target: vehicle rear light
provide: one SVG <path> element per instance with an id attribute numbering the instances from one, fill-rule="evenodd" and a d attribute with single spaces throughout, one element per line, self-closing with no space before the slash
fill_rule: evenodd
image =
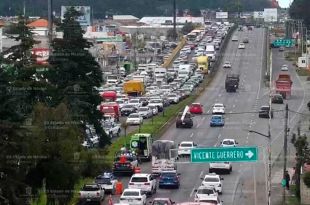
<path id="1" fill-rule="evenodd" d="M 129 183 L 129 185 L 134 185 L 134 183 Z"/>
<path id="2" fill-rule="evenodd" d="M 101 195 L 99 194 L 101 193 L 97 192 L 97 196 Z"/>
<path id="3" fill-rule="evenodd" d="M 150 183 L 144 183 L 144 185 L 150 185 Z"/>

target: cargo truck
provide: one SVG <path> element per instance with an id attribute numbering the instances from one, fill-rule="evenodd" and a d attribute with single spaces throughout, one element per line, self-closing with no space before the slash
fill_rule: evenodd
<path id="1" fill-rule="evenodd" d="M 293 83 L 289 74 L 285 73 L 280 73 L 278 76 L 277 80 L 275 81 L 276 93 L 278 93 L 282 95 L 284 99 L 287 99 L 290 95 L 291 97 L 291 91 L 292 83 Z"/>
<path id="2" fill-rule="evenodd" d="M 203 73 L 207 74 L 208 72 L 208 56 L 199 56 L 198 58 L 197 56 L 197 61 L 198 69 L 200 69 Z"/>
<path id="3" fill-rule="evenodd" d="M 128 94 L 130 96 L 140 96 L 144 94 L 145 90 L 144 82 L 143 82 L 140 80 L 130 80 L 126 82 L 125 82 L 123 86 L 123 89 L 124 93 Z"/>
<path id="4" fill-rule="evenodd" d="M 102 113 L 105 118 L 107 118 L 111 117 L 117 120 L 118 121 L 119 121 L 120 113 L 120 109 L 118 104 L 114 102 L 104 102 L 106 103 L 102 103 L 99 107 L 100 112 Z"/>
<path id="5" fill-rule="evenodd" d="M 130 149 L 135 152 L 140 162 L 141 161 L 150 161 L 151 159 L 151 151 L 153 139 L 151 134 L 147 133 L 138 133 L 131 136 L 130 145 Z"/>
<path id="6" fill-rule="evenodd" d="M 239 84 L 239 74 L 227 74 L 225 81 L 225 88 L 227 92 L 236 92 L 237 88 L 238 90 Z"/>

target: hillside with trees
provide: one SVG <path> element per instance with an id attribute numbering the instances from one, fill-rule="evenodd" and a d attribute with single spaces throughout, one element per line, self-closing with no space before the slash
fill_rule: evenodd
<path id="1" fill-rule="evenodd" d="M 149 16 L 167 16 L 172 14 L 172 0 L 155 0 L 151 1 L 139 0 L 103 0 L 99 1 L 95 0 L 88 0 L 86 4 L 84 0 L 76 0 L 72 1 L 64 0 L 53 0 L 53 9 L 59 16 L 61 5 L 85 5 L 93 7 L 93 16 L 96 18 L 102 18 L 107 15 L 126 14 L 131 14 L 140 17 L 148 15 Z M 177 7 L 179 10 L 186 9 L 193 11 L 201 9 L 216 9 L 220 8 L 224 11 L 247 11 L 262 10 L 262 9 L 270 6 L 270 2 L 267 0 L 217 0 L 197 0 L 193 1 L 187 0 L 177 0 Z M 1 16 L 15 15 L 23 11 L 23 4 L 24 0 L 1 0 L 0 9 Z M 26 4 L 26 11 L 28 16 L 47 16 L 47 1 L 37 0 L 25 0 Z M 237 5 L 239 1 L 241 5 Z"/>

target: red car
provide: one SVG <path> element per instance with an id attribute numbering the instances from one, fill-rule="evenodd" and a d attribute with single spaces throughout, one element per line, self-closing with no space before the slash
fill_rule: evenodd
<path id="1" fill-rule="evenodd" d="M 153 205 L 172 205 L 176 203 L 169 198 L 156 198 L 150 203 Z"/>
<path id="2" fill-rule="evenodd" d="M 203 112 L 203 105 L 202 105 L 199 103 L 193 103 L 190 105 L 190 109 L 189 110 L 191 114 L 202 114 Z"/>

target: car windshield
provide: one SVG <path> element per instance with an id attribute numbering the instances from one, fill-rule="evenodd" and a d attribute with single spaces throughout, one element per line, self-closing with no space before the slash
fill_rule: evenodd
<path id="1" fill-rule="evenodd" d="M 137 99 L 133 99 L 135 100 L 130 100 L 129 103 L 139 103 L 139 100 Z"/>
<path id="2" fill-rule="evenodd" d="M 270 107 L 261 107 L 261 110 L 267 110 L 268 112 L 269 108 Z"/>
<path id="3" fill-rule="evenodd" d="M 204 188 L 200 188 L 202 189 L 198 189 L 197 194 L 209 194 L 207 195 L 211 194 L 214 194 L 214 190 L 212 189 Z"/>
<path id="4" fill-rule="evenodd" d="M 161 100 L 150 100 L 150 103 L 161 103 Z"/>
<path id="5" fill-rule="evenodd" d="M 184 143 L 180 144 L 180 147 L 190 147 L 194 146 L 190 143 Z"/>
<path id="6" fill-rule="evenodd" d="M 117 103 L 124 103 L 124 100 L 116 100 Z"/>
<path id="7" fill-rule="evenodd" d="M 207 182 L 219 182 L 219 179 L 215 177 L 206 177 L 204 181 Z"/>
<path id="8" fill-rule="evenodd" d="M 148 181 L 147 177 L 133 177 L 131 180 L 131 182 L 148 182 Z"/>
<path id="9" fill-rule="evenodd" d="M 137 191 L 125 191 L 123 194 L 123 196 L 139 196 L 139 192 Z"/>
<path id="10" fill-rule="evenodd" d="M 177 176 L 176 173 L 163 173 L 162 172 L 161 177 L 165 178 L 166 177 L 176 177 Z"/>
<path id="11" fill-rule="evenodd" d="M 83 191 L 97 191 L 98 189 L 98 187 L 96 186 L 84 186 L 83 189 Z"/>
<path id="12" fill-rule="evenodd" d="M 223 118 L 220 116 L 212 116 L 213 121 L 214 120 L 219 120 Z"/>
<path id="13" fill-rule="evenodd" d="M 131 105 L 124 105 L 123 108 L 133 108 L 133 106 Z"/>
<path id="14" fill-rule="evenodd" d="M 220 104 L 215 104 L 214 107 L 218 108 L 222 108 L 224 106 Z"/>
<path id="15" fill-rule="evenodd" d="M 146 107 L 143 107 L 139 108 L 139 111 L 148 111 L 148 108 Z"/>
<path id="16" fill-rule="evenodd" d="M 100 184 L 98 183 L 106 184 L 111 182 L 111 179 L 107 177 L 103 177 L 99 176 L 101 177 L 96 177 L 96 181 L 95 179 L 96 183 L 97 183 Z"/>
<path id="17" fill-rule="evenodd" d="M 230 140 L 226 140 L 225 142 L 224 140 L 222 144 L 229 145 L 234 145 L 234 141 Z"/>
<path id="18" fill-rule="evenodd" d="M 139 115 L 137 114 L 131 114 L 127 117 L 130 118 L 139 118 Z"/>
<path id="19" fill-rule="evenodd" d="M 168 201 L 166 200 L 157 200 L 153 201 L 152 205 L 169 205 Z"/>

